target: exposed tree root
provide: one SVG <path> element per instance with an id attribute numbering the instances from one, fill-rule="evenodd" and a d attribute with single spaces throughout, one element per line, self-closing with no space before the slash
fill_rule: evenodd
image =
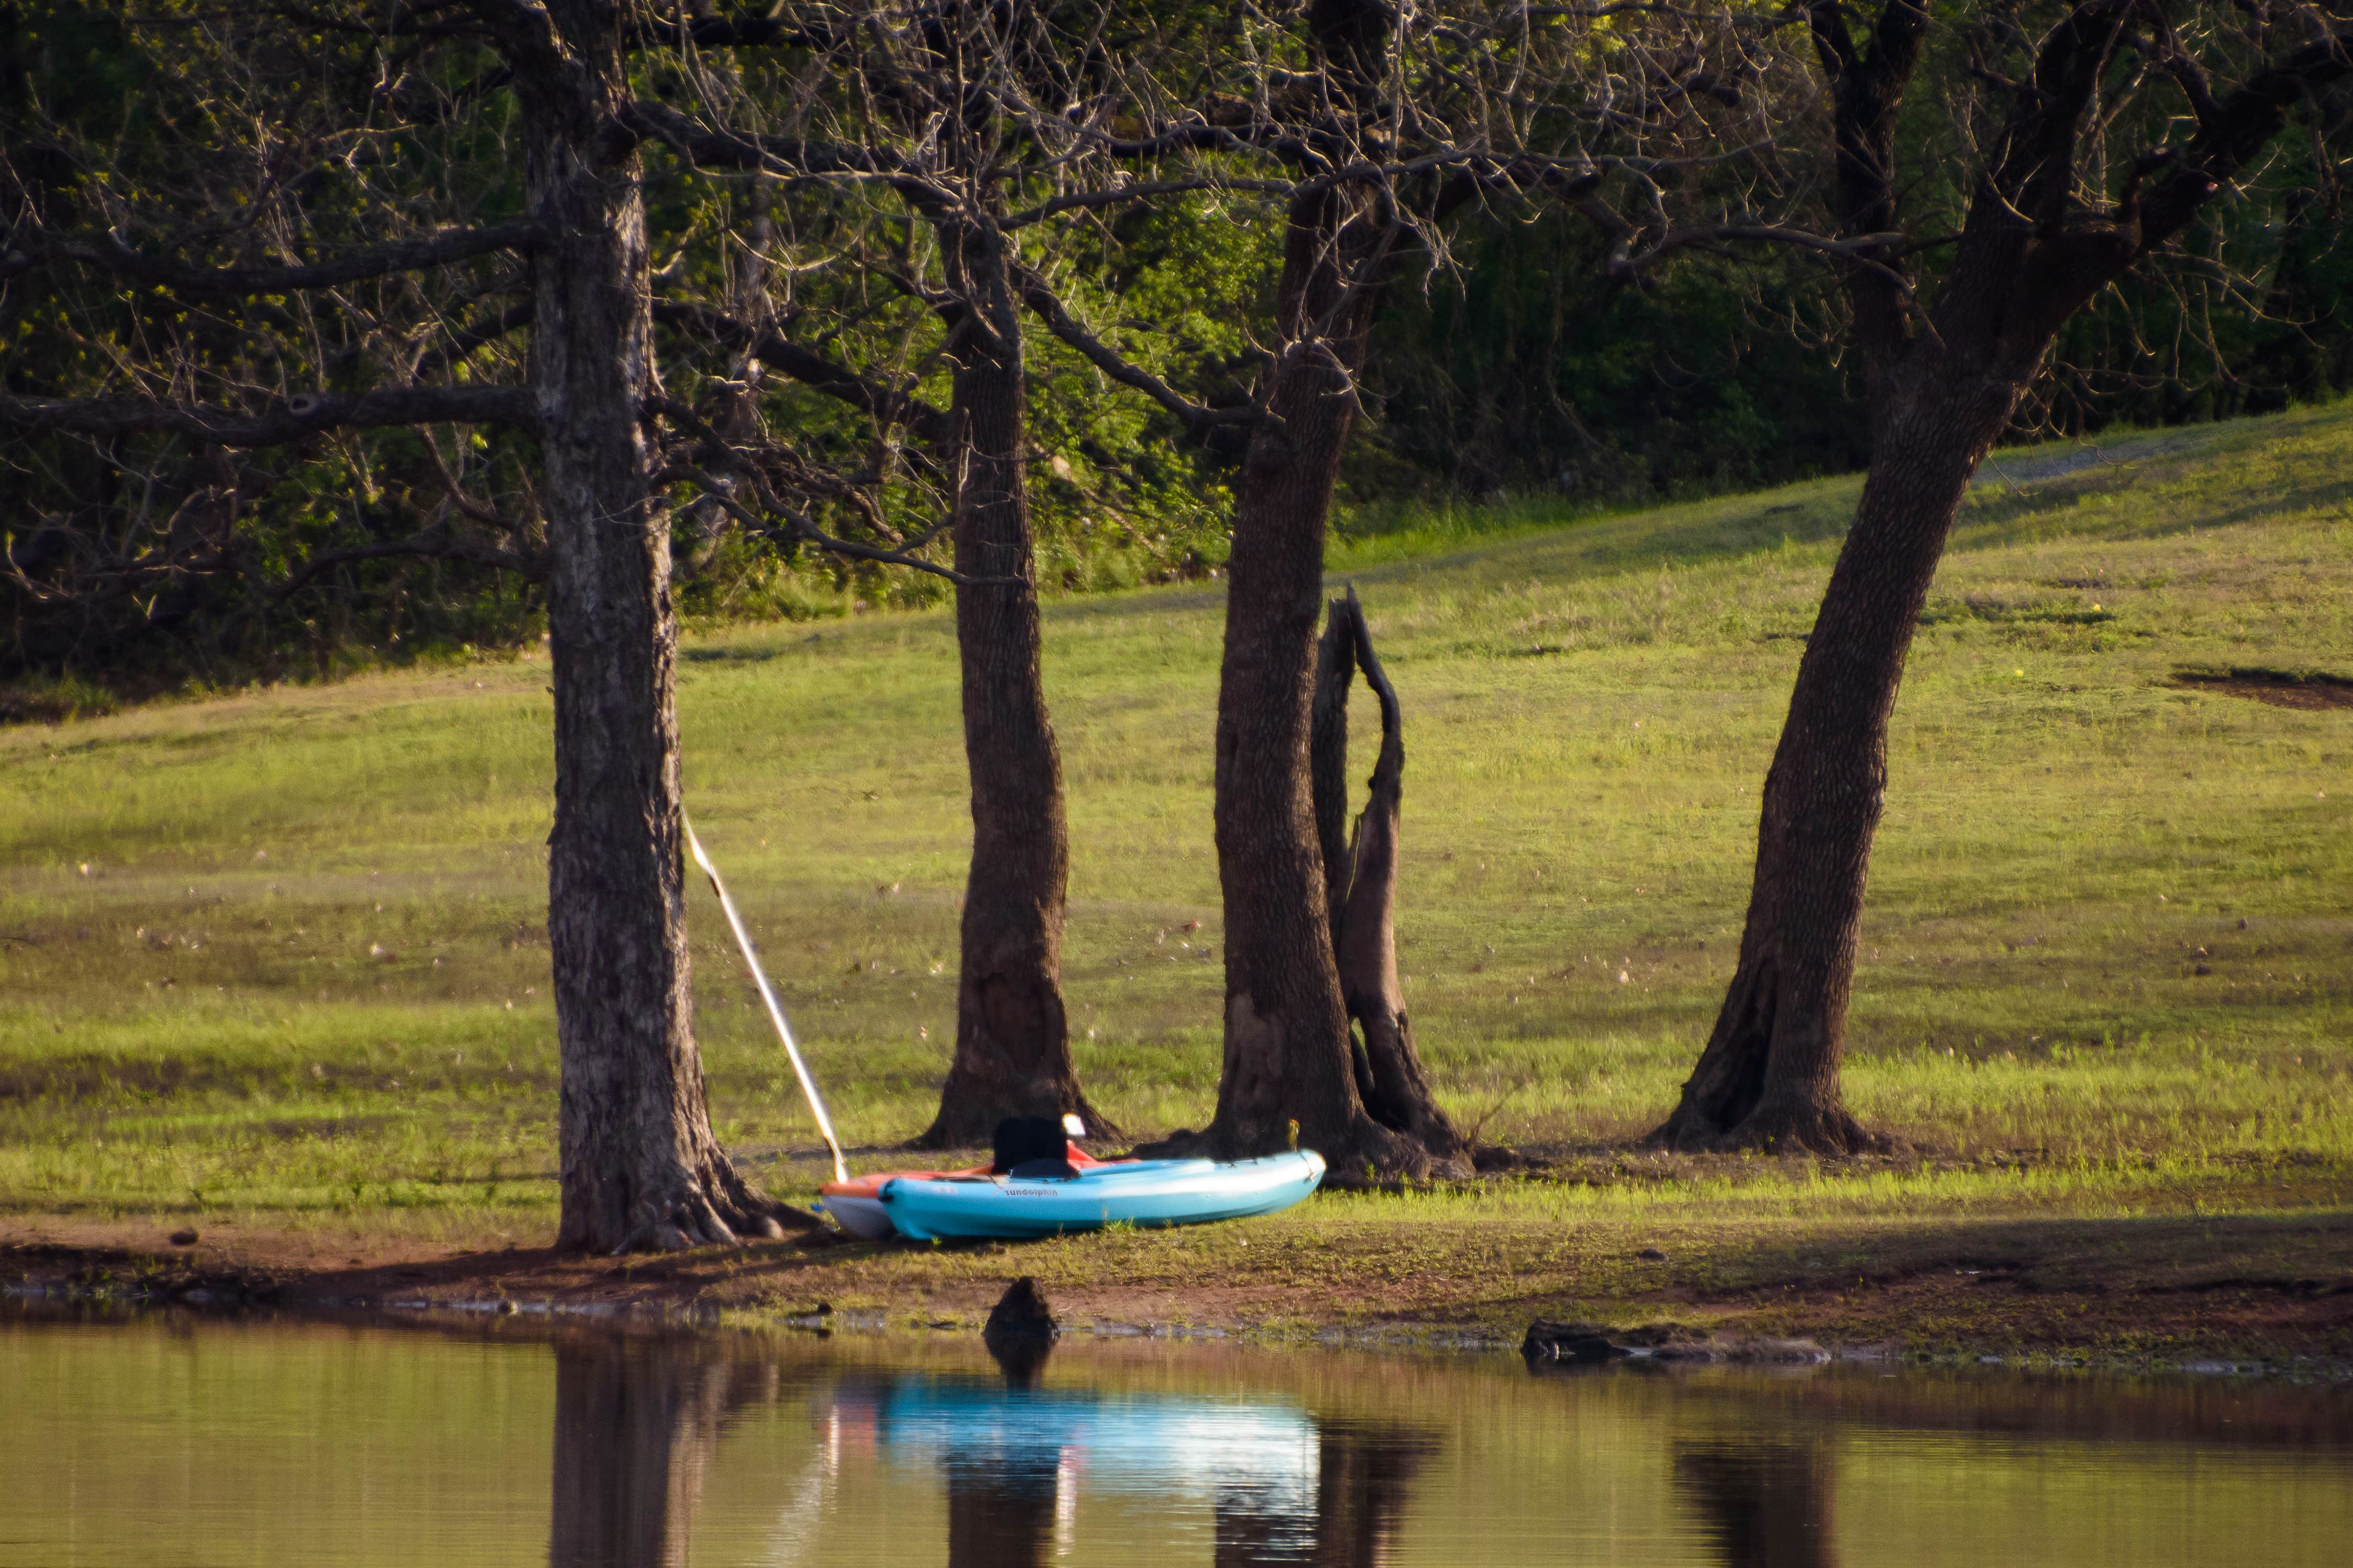
<path id="1" fill-rule="evenodd" d="M 1685 1152 L 1743 1151 L 1838 1156 L 1898 1152 L 1903 1142 L 1862 1127 L 1840 1102 L 1836 1050 L 1823 1050 L 1814 1030 L 1791 1030 L 1809 1047 L 1801 1058 L 1813 1070 L 1775 1069 L 1776 1030 L 1785 1026 L 1778 966 L 1770 959 L 1745 952 L 1709 1042 L 1685 1085 L 1673 1113 L 1645 1140 L 1651 1146 Z"/>
<path id="2" fill-rule="evenodd" d="M 1347 1186 L 1362 1179 L 1463 1179 L 1474 1173 L 1468 1149 L 1440 1153 L 1413 1136 L 1382 1125 L 1359 1110 L 1335 1135 L 1303 1135 L 1294 1146 L 1287 1132 L 1282 1139 L 1240 1138 L 1216 1124 L 1199 1131 L 1181 1129 L 1159 1140 L 1135 1145 L 1132 1155 L 1146 1159 L 1207 1158 L 1227 1161 L 1260 1157 L 1295 1146 L 1313 1150 L 1326 1160 L 1328 1184 Z"/>
<path id="3" fill-rule="evenodd" d="M 1909 1149 L 1904 1140 L 1866 1128 L 1841 1109 L 1825 1111 L 1811 1108 L 1783 1113 L 1761 1109 L 1729 1129 L 1714 1126 L 1681 1109 L 1644 1141 L 1648 1146 L 1680 1152 L 1753 1151 L 1778 1154 L 1808 1153 L 1831 1156 L 1900 1153 Z"/>
<path id="4" fill-rule="evenodd" d="M 820 1229 L 824 1222 L 813 1215 L 770 1197 L 744 1179 L 723 1155 L 716 1155 L 699 1179 L 683 1176 L 658 1196 L 649 1195 L 631 1206 L 629 1230 L 613 1255 L 647 1251 L 680 1251 L 705 1246 L 734 1246 Z"/>

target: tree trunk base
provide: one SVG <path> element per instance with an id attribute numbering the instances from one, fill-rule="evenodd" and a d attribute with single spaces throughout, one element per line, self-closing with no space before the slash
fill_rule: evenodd
<path id="1" fill-rule="evenodd" d="M 1897 1152 L 1901 1141 L 1864 1129 L 1843 1107 L 1835 1067 L 1836 1052 L 1822 1050 L 1818 1034 L 1791 1025 L 1789 991 L 1782 964 L 1750 952 L 1754 938 L 1744 940 L 1744 953 L 1719 1014 L 1717 1023 L 1670 1117 L 1645 1140 L 1649 1146 L 1686 1152 L 1737 1151 L 1843 1156 Z M 1795 1063 L 1779 1053 L 1795 1053 Z"/>
<path id="2" fill-rule="evenodd" d="M 1393 1131 L 1358 1111 L 1340 1137 L 1302 1141 L 1298 1145 L 1322 1154 L 1327 1164 L 1327 1185 L 1346 1186 L 1393 1179 L 1466 1179 L 1474 1173 L 1471 1160 L 1457 1148 L 1433 1149 L 1410 1134 Z M 1130 1156 L 1141 1159 L 1207 1158 L 1224 1161 L 1255 1158 L 1282 1152 L 1287 1144 L 1263 1148 L 1235 1137 L 1215 1124 L 1204 1130 L 1181 1129 L 1159 1140 L 1135 1145 Z"/>
<path id="3" fill-rule="evenodd" d="M 1845 1110 L 1808 1106 L 1778 1108 L 1763 1103 L 1729 1130 L 1715 1122 L 1702 1109 L 1686 1102 L 1645 1141 L 1651 1146 L 1682 1152 L 1751 1151 L 1778 1154 L 1807 1153 L 1833 1156 L 1895 1153 L 1905 1149 L 1901 1140 L 1865 1128 Z"/>
<path id="4" fill-rule="evenodd" d="M 633 1226 L 614 1253 L 683 1251 L 704 1246 L 743 1246 L 752 1241 L 781 1239 L 790 1233 L 822 1229 L 822 1219 L 766 1195 L 744 1179 L 722 1155 L 702 1172 L 674 1184 L 667 1202 L 645 1201 L 636 1205 Z"/>
<path id="5" fill-rule="evenodd" d="M 1078 1114 L 1091 1141 L 1117 1141 L 1125 1135 L 1118 1124 L 1095 1110 L 1073 1083 L 1064 1091 L 1007 1099 L 992 1097 L 985 1103 L 951 1104 L 953 1094 L 944 1095 L 944 1102 L 933 1123 L 922 1133 L 899 1147 L 909 1152 L 922 1152 L 990 1147 L 998 1123 L 1008 1117 L 1035 1116 L 1058 1121 L 1065 1114 Z"/>

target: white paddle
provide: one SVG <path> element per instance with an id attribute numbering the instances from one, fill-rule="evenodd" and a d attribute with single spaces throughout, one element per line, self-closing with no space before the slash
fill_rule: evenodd
<path id="1" fill-rule="evenodd" d="M 799 1052 L 786 1017 L 758 960 L 754 945 L 719 873 L 681 814 L 689 847 L 695 863 L 706 875 L 718 898 L 821 1132 L 832 1154 L 837 1181 L 849 1180 L 843 1154 L 821 1096 Z"/>

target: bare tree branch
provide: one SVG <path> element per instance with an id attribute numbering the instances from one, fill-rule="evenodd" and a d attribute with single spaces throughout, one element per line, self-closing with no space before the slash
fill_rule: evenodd
<path id="1" fill-rule="evenodd" d="M 135 397 L 58 399 L 28 398 L 0 393 L 0 425 L 86 436 L 112 436 L 143 432 L 169 432 L 222 447 L 247 448 L 285 444 L 329 430 L 435 423 L 494 424 L 534 431 L 537 418 L 529 395 L 522 389 L 494 386 L 385 388 L 361 394 L 316 394 L 297 395 L 269 413 L 249 415 Z"/>
<path id="2" fill-rule="evenodd" d="M 134 249 L 111 233 L 101 240 L 34 235 L 19 236 L 0 268 L 0 277 L 53 259 L 78 262 L 175 291 L 198 294 L 265 295 L 332 288 L 360 280 L 450 264 L 501 250 L 527 251 L 544 235 L 536 223 L 520 221 L 382 244 L 325 262 L 304 265 L 210 268 L 172 261 Z"/>
<path id="3" fill-rule="evenodd" d="M 886 184 L 925 211 L 953 207 L 957 200 L 950 192 L 927 178 L 921 167 L 883 156 L 871 148 L 759 134 L 730 127 L 713 128 L 655 100 L 640 100 L 622 107 L 615 116 L 619 126 L 630 133 L 659 142 L 699 168 L 763 170 L 788 182 L 878 181 Z"/>
<path id="4" fill-rule="evenodd" d="M 1187 400 L 1157 377 L 1124 358 L 1084 328 L 1034 270 L 1018 266 L 1013 271 L 1023 301 L 1058 339 L 1068 344 L 1111 380 L 1145 394 L 1196 434 L 1219 425 L 1266 423 L 1279 428 L 1281 420 L 1255 405 L 1220 410 Z"/>
<path id="5" fill-rule="evenodd" d="M 770 331 L 759 330 L 715 308 L 689 302 L 656 300 L 652 308 L 655 322 L 753 356 L 797 382 L 859 410 L 887 429 L 904 426 L 928 443 L 944 441 L 950 430 L 947 413 L 906 390 L 861 375 L 848 366 Z"/>
<path id="6" fill-rule="evenodd" d="M 774 497 L 762 498 L 792 526 L 781 530 L 764 521 L 736 498 L 723 480 L 693 465 L 672 463 L 655 472 L 649 481 L 658 488 L 681 481 L 691 482 L 754 536 L 774 537 L 781 534 L 839 556 L 902 566 L 928 574 L 962 586 L 998 585 L 1018 580 L 1010 578 L 971 577 L 905 552 L 864 544 L 827 534 L 808 515 L 776 504 Z"/>
<path id="7" fill-rule="evenodd" d="M 2211 118 L 2170 165 L 2168 171 L 2137 204 L 2138 254 L 2145 254 L 2187 226 L 2200 205 L 2227 182 L 2238 175 L 2284 124 L 2290 108 L 2353 76 L 2353 23 L 2340 23 L 2321 37 L 2271 61 L 2213 108 Z"/>
<path id="8" fill-rule="evenodd" d="M 531 581 L 542 581 L 547 573 L 544 560 L 500 550 L 469 540 L 448 527 L 438 527 L 398 540 L 325 551 L 311 555 L 301 569 L 271 592 L 279 599 L 290 597 L 333 566 L 366 560 L 406 557 L 462 561 L 497 570 L 513 573 Z"/>

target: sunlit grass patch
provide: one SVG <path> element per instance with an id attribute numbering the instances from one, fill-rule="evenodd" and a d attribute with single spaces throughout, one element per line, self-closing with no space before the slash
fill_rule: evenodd
<path id="1" fill-rule="evenodd" d="M 1850 1092 L 1861 1115 L 1913 1141 L 1920 1158 L 1825 1172 L 1772 1163 L 1653 1163 L 1631 1146 L 1663 1116 L 1707 1032 L 1738 942 L 1760 780 L 1856 482 L 1840 479 L 1628 515 L 1569 516 L 1542 504 L 1384 521 L 1337 547 L 1406 702 L 1408 732 L 1400 955 L 1416 1033 L 1447 1105 L 1485 1136 L 1552 1152 L 1557 1179 L 1401 1197 L 1327 1199 L 1252 1234 L 1342 1244 L 1456 1221 L 1534 1237 L 1584 1225 L 1915 1223 L 1928 1215 L 2186 1214 L 2342 1202 L 2353 1166 L 2353 712 L 2288 710 L 2177 682 L 2181 668 L 2353 668 L 2353 416 L 2340 410 L 1998 458 L 1967 504 L 1906 674 L 1851 1022 Z M 555 1071 L 543 924 L 551 712 L 543 659 L 387 674 L 0 732 L 0 1214 L 187 1215 L 456 1236 L 543 1235 L 553 1210 Z M 928 1122 L 953 1039 L 956 924 L 968 838 L 952 621 L 937 612 L 702 629 L 690 642 L 681 696 L 689 809 L 738 894 L 862 1169 Z M 1074 850 L 1065 978 L 1079 1062 L 1098 1105 L 1137 1134 L 1204 1122 L 1216 1098 L 1222 952 L 1209 816 L 1219 584 L 1060 598 L 1049 607 L 1047 681 L 1066 761 Z M 698 1018 L 720 1134 L 786 1193 L 814 1192 L 813 1133 L 714 909 L 692 889 Z M 1116 1261 L 1168 1240 L 1123 1238 L 1082 1256 Z M 1351 775 L 1370 769 L 1368 710 Z"/>

